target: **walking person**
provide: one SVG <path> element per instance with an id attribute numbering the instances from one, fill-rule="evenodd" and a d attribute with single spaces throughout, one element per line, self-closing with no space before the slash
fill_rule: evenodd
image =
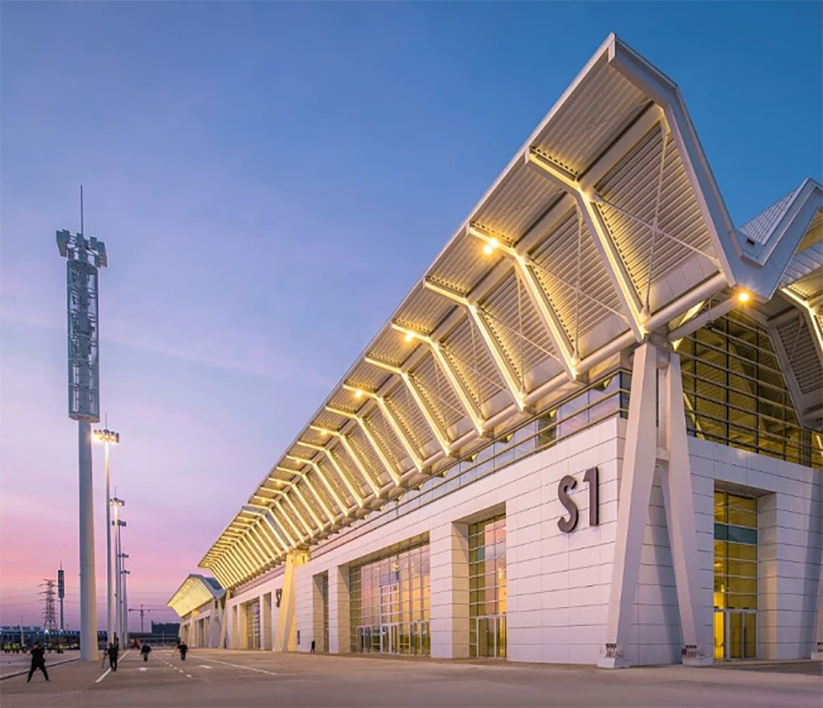
<path id="1" fill-rule="evenodd" d="M 117 671 L 118 660 L 119 654 L 119 647 L 117 643 L 111 642 L 109 645 L 106 653 L 107 653 L 109 660 L 110 668 L 113 672 Z"/>
<path id="2" fill-rule="evenodd" d="M 310 652 L 311 654 L 315 654 L 316 645 L 316 641 L 314 639 L 311 641 Z"/>
<path id="3" fill-rule="evenodd" d="M 182 639 L 178 644 L 176 648 L 175 652 L 179 651 L 182 661 L 185 661 L 188 650 L 188 647 Z"/>
<path id="4" fill-rule="evenodd" d="M 44 651 L 38 642 L 35 642 L 31 651 L 31 665 L 28 673 L 27 682 L 30 682 L 34 672 L 38 669 L 43 673 L 46 681 L 49 681 L 49 679 L 45 664 L 45 655 Z"/>
<path id="5" fill-rule="evenodd" d="M 147 662 L 149 654 L 152 650 L 151 646 L 147 643 L 143 643 L 140 649 L 140 651 L 143 657 L 144 662 Z"/>

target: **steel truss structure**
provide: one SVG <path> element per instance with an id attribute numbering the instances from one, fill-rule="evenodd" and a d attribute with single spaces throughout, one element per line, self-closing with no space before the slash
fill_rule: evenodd
<path id="1" fill-rule="evenodd" d="M 738 230 L 733 226 L 676 84 L 611 34 L 481 199 L 392 316 L 343 377 L 200 562 L 226 588 L 237 588 L 285 561 L 292 550 L 304 550 L 440 472 L 503 431 L 538 414 L 557 396 L 586 385 L 588 373 L 608 360 L 651 342 L 668 347 L 740 305 L 773 334 L 800 421 L 819 430 L 823 413 L 819 400 L 823 354 L 823 247 L 821 243 L 823 188 L 810 180 Z"/>

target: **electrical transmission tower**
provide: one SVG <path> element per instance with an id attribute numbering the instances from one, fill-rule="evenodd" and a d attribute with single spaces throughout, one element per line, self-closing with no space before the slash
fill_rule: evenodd
<path id="1" fill-rule="evenodd" d="M 45 588 L 40 594 L 43 598 L 44 605 L 43 612 L 43 626 L 46 634 L 56 632 L 57 626 L 55 606 L 56 592 L 56 581 L 49 579 L 45 579 L 39 586 Z"/>

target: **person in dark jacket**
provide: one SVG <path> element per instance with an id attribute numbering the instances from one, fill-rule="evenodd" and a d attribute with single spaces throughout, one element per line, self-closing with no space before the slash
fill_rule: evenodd
<path id="1" fill-rule="evenodd" d="M 115 642 L 111 642 L 107 649 L 107 657 L 108 655 L 111 670 L 115 672 L 117 671 L 118 660 L 119 654 L 119 645 Z"/>
<path id="2" fill-rule="evenodd" d="M 152 650 L 152 649 L 148 643 L 143 643 L 140 649 L 140 651 L 143 657 L 144 662 L 147 662 L 149 654 Z"/>
<path id="3" fill-rule="evenodd" d="M 50 681 L 48 675 L 45 665 L 45 653 L 38 641 L 36 642 L 31 650 L 31 666 L 28 675 L 27 682 L 30 682 L 34 672 L 39 669 L 44 675 L 46 681 Z"/>
<path id="4" fill-rule="evenodd" d="M 185 661 L 188 650 L 186 643 L 181 640 L 177 646 L 176 651 L 179 651 L 182 661 Z"/>

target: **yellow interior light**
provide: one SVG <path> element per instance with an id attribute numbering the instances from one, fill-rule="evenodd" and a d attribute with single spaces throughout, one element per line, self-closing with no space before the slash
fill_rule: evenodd
<path id="1" fill-rule="evenodd" d="M 752 295 L 746 290 L 740 290 L 737 294 L 737 299 L 739 303 L 744 304 L 750 301 Z"/>
<path id="2" fill-rule="evenodd" d="M 414 334 L 410 332 L 409 332 L 405 334 L 404 340 L 407 342 L 411 342 L 414 338 Z"/>
<path id="3" fill-rule="evenodd" d="M 355 398 L 359 399 L 362 398 L 363 394 L 364 396 L 363 391 L 358 389 L 358 390 L 355 391 Z"/>

